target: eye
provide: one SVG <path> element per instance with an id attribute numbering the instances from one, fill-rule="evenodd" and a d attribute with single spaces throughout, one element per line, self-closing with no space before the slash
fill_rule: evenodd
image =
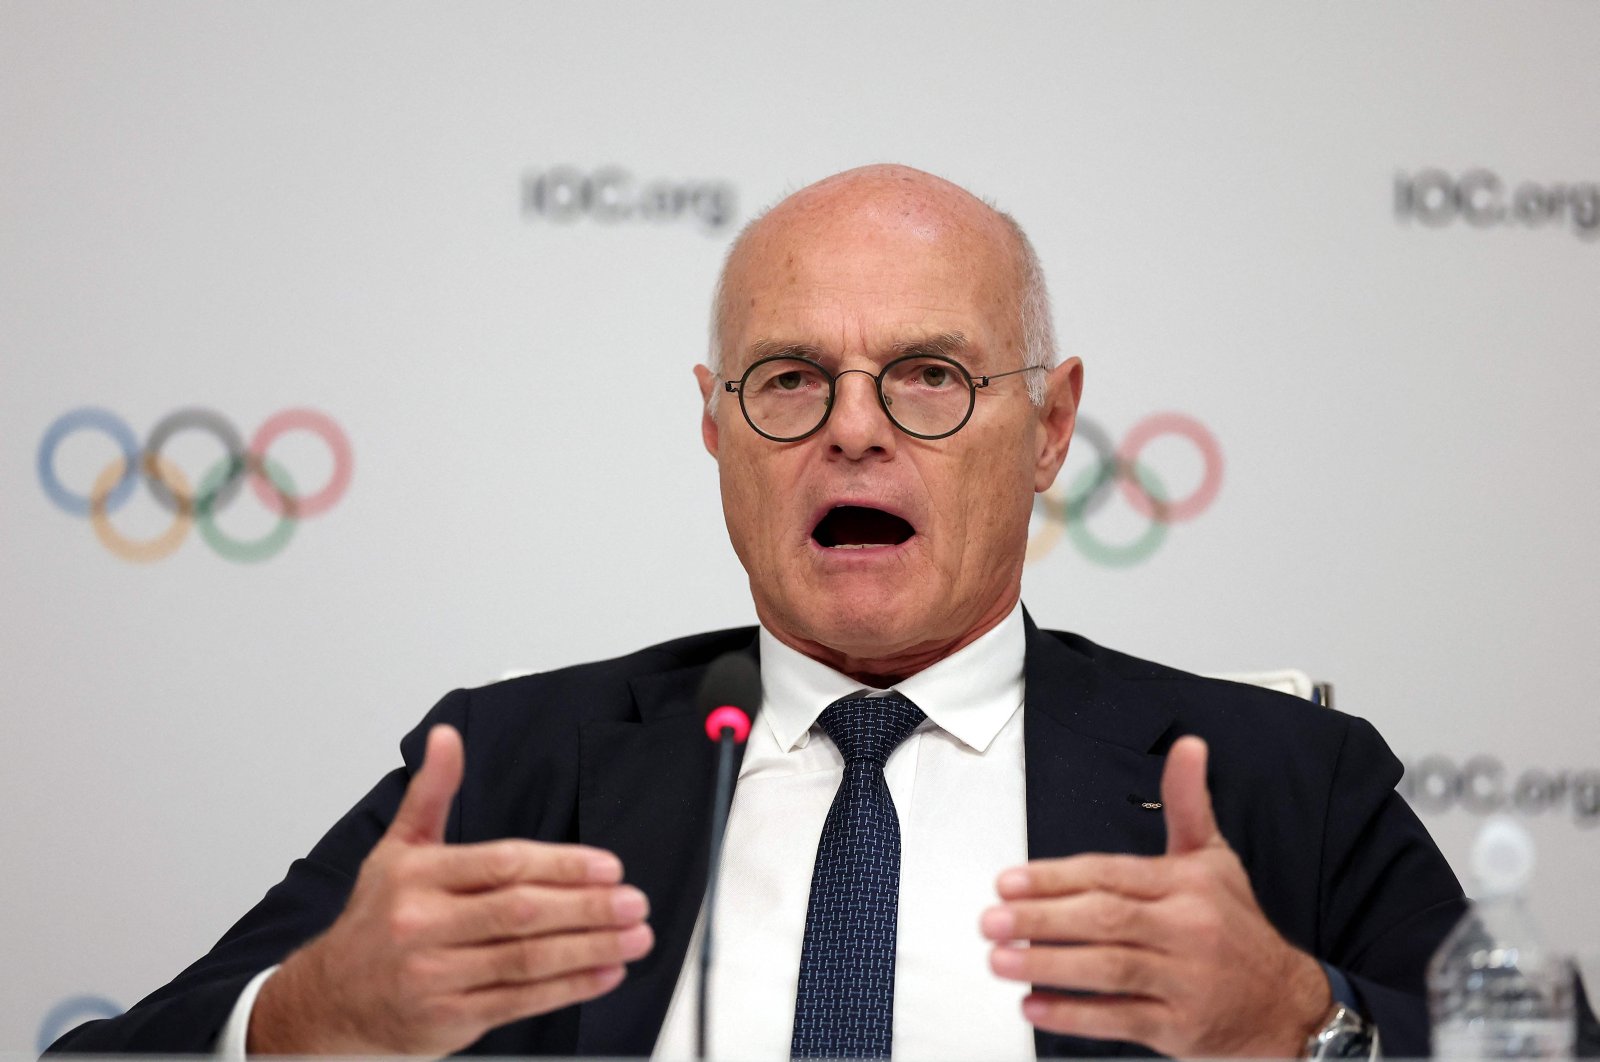
<path id="1" fill-rule="evenodd" d="M 895 366 L 892 375 L 895 384 L 901 388 L 922 392 L 940 392 L 959 387 L 961 380 L 958 368 L 940 359 L 909 359 Z"/>
<path id="2" fill-rule="evenodd" d="M 775 397 L 790 395 L 803 395 L 827 387 L 826 379 L 816 367 L 807 362 L 794 359 L 777 359 L 756 367 L 751 373 L 747 381 L 749 393 Z"/>

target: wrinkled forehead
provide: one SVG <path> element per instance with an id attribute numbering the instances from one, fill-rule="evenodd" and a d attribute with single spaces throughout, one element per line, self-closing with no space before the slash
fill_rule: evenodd
<path id="1" fill-rule="evenodd" d="M 971 356 L 980 357 L 1019 345 L 1021 261 L 1012 231 L 993 211 L 971 197 L 913 195 L 891 187 L 868 195 L 807 197 L 804 192 L 781 204 L 748 232 L 730 259 L 724 285 L 722 347 L 731 369 L 776 346 L 803 345 L 839 357 L 858 355 L 881 359 L 928 336 L 961 335 Z"/>

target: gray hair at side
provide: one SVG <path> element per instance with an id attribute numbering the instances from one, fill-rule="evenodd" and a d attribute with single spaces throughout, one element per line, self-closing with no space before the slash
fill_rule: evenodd
<path id="1" fill-rule="evenodd" d="M 1020 287 L 1019 308 L 1024 367 L 1054 368 L 1058 357 L 1051 305 L 1042 266 L 1029 238 L 1013 217 L 986 202 L 1014 237 Z M 708 406 L 714 416 L 723 389 L 720 385 L 727 312 L 725 291 L 728 267 L 747 234 L 766 216 L 765 210 L 745 225 L 730 246 L 720 271 L 712 296 L 707 364 L 720 383 L 712 391 Z M 1044 406 L 1048 384 L 1043 373 L 1030 373 L 1025 377 L 1028 396 L 1035 406 Z"/>

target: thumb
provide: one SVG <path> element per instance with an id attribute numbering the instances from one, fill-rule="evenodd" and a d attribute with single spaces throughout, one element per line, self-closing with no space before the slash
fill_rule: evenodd
<path id="1" fill-rule="evenodd" d="M 1208 750 L 1206 743 L 1198 737 L 1186 736 L 1175 741 L 1168 754 L 1161 782 L 1161 793 L 1167 832 L 1167 855 L 1180 855 L 1206 847 L 1220 838 L 1206 781 Z"/>
<path id="2" fill-rule="evenodd" d="M 423 763 L 413 776 L 385 837 L 413 845 L 442 843 L 452 800 L 460 786 L 464 768 L 463 740 L 453 727 L 441 724 L 433 727 L 428 734 Z"/>

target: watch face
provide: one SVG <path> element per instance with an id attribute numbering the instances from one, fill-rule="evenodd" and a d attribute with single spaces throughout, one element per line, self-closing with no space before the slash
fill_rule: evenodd
<path id="1" fill-rule="evenodd" d="M 1324 1027 L 1314 1036 L 1309 1044 L 1307 1053 L 1310 1058 L 1316 1060 L 1349 1059 L 1367 1059 L 1374 1055 L 1374 1033 L 1359 1016 L 1343 1005 L 1338 1005 Z"/>
<path id="2" fill-rule="evenodd" d="M 1370 1056 L 1370 1038 L 1363 1032 L 1352 1031 L 1336 1033 L 1329 1041 L 1321 1057 L 1325 1059 L 1364 1059 Z"/>

